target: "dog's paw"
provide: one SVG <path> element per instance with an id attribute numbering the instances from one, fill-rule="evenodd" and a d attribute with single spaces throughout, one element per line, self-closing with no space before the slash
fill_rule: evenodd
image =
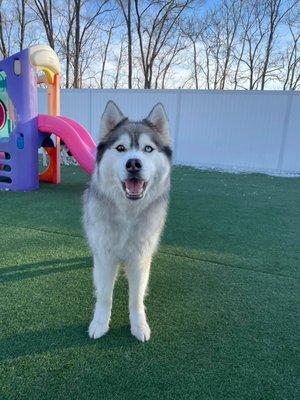
<path id="1" fill-rule="evenodd" d="M 147 341 L 150 339 L 151 331 L 149 325 L 146 323 L 145 323 L 141 325 L 131 324 L 131 331 L 132 335 L 136 337 L 139 340 L 143 342 Z"/>
<path id="2" fill-rule="evenodd" d="M 92 321 L 89 327 L 89 335 L 91 339 L 97 339 L 105 335 L 109 329 L 109 327 L 108 323 L 102 323 L 96 320 L 92 320 Z"/>

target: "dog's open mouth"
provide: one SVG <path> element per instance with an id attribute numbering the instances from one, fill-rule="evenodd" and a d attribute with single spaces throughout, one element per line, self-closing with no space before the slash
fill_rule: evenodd
<path id="1" fill-rule="evenodd" d="M 133 179 L 128 179 L 123 182 L 122 183 L 125 194 L 128 199 L 135 200 L 140 199 L 143 197 L 144 191 L 146 187 L 146 183 L 143 179 L 131 178 Z"/>

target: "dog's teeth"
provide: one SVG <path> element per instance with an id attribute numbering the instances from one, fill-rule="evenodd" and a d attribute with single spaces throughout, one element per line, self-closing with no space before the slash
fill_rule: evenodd
<path id="1" fill-rule="evenodd" d="M 138 192 L 133 192 L 129 190 L 126 188 L 126 193 L 130 195 L 138 195 L 142 193 L 142 190 L 141 190 Z"/>

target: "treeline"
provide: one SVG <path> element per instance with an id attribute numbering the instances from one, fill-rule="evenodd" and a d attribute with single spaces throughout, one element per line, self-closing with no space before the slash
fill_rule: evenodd
<path id="1" fill-rule="evenodd" d="M 62 83 L 64 87 L 129 88 L 185 88 L 208 89 L 275 89 L 294 90 L 300 88 L 300 0 L 222 0 L 216 1 L 184 0 L 0 0 L 0 56 L 5 57 L 36 43 L 47 43 L 57 52 L 62 63 Z"/>

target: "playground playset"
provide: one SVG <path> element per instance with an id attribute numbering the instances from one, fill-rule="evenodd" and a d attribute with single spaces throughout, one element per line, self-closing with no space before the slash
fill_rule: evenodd
<path id="1" fill-rule="evenodd" d="M 36 45 L 20 52 L 0 62 L 0 190 L 29 191 L 38 189 L 40 181 L 51 182 L 56 184 L 60 182 L 60 139 L 62 139 L 80 165 L 87 173 L 91 173 L 95 162 L 96 146 L 91 136 L 80 124 L 69 118 L 60 116 L 60 65 L 57 55 L 48 45 Z M 48 115 L 38 114 L 37 88 L 39 83 L 47 84 L 48 94 Z M 48 155 L 49 162 L 45 172 L 39 173 L 39 166 L 38 151 L 42 147 Z"/>

